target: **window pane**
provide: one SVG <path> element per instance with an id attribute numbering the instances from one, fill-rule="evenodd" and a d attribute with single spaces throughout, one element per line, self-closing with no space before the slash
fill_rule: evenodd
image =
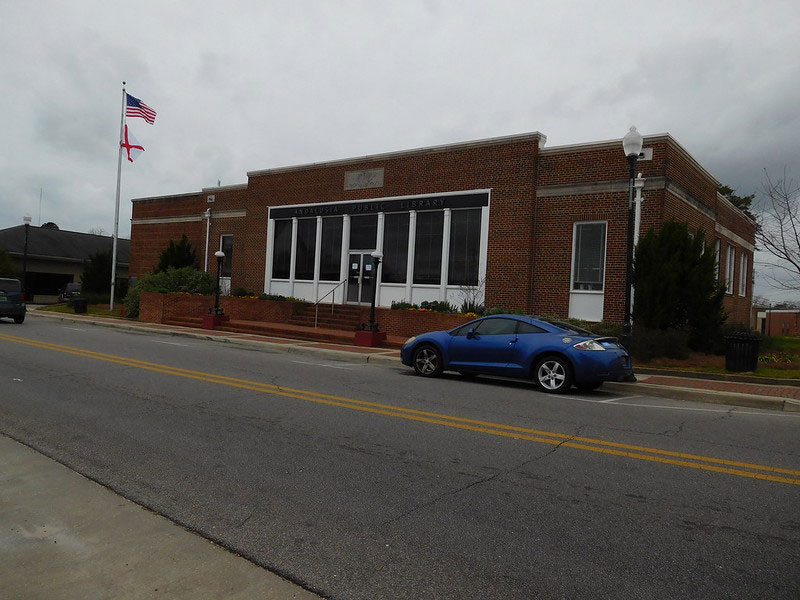
<path id="1" fill-rule="evenodd" d="M 320 271 L 320 280 L 329 281 L 339 281 L 340 274 L 341 256 L 343 221 L 343 217 L 327 217 L 322 220 L 321 260 Z"/>
<path id="2" fill-rule="evenodd" d="M 480 335 L 510 335 L 516 333 L 517 324 L 516 320 L 501 318 L 492 318 L 490 319 L 486 319 L 480 323 L 476 329 L 476 333 Z"/>
<path id="3" fill-rule="evenodd" d="M 224 277 L 231 277 L 232 270 L 233 246 L 233 235 L 223 235 L 221 238 L 221 250 L 225 255 L 223 262 L 221 276 Z"/>
<path id="4" fill-rule="evenodd" d="M 274 245 L 273 256 L 273 268 L 272 277 L 276 279 L 288 279 L 290 275 L 291 249 L 292 237 L 292 220 L 275 220 L 275 227 Z"/>
<path id="5" fill-rule="evenodd" d="M 295 272 L 295 279 L 306 280 L 313 280 L 314 276 L 316 241 L 316 218 L 311 219 L 299 219 L 297 230 L 297 242 Z"/>
<path id="6" fill-rule="evenodd" d="M 733 293 L 733 285 L 735 265 L 735 250 L 734 246 L 730 245 L 728 247 L 728 257 L 726 267 L 726 291 L 729 295 Z"/>
<path id="7" fill-rule="evenodd" d="M 406 283 L 407 274 L 409 227 L 409 213 L 399 213 L 395 214 L 386 214 L 384 219 L 383 266 L 382 281 L 390 283 Z"/>
<path id="8" fill-rule="evenodd" d="M 524 322 L 519 322 L 518 331 L 519 334 L 528 334 L 543 333 L 546 331 L 541 328 L 532 324 Z"/>
<path id="9" fill-rule="evenodd" d="M 376 248 L 377 232 L 377 215 L 361 215 L 357 216 L 352 216 L 350 222 L 350 241 L 349 248 L 352 250 L 373 250 Z"/>
<path id="10" fill-rule="evenodd" d="M 606 224 L 601 223 L 575 224 L 575 243 L 573 273 L 573 290 L 590 290 L 599 291 L 603 289 L 604 273 Z"/>
<path id="11" fill-rule="evenodd" d="M 472 209 L 470 210 L 456 210 L 451 213 L 451 221 L 449 259 L 448 284 L 453 285 L 464 285 L 473 286 L 478 284 L 478 272 L 481 220 L 481 209 Z"/>
<path id="12" fill-rule="evenodd" d="M 414 272 L 414 284 L 441 284 L 441 269 L 443 226 L 444 215 L 443 211 L 417 212 L 415 243 Z"/>

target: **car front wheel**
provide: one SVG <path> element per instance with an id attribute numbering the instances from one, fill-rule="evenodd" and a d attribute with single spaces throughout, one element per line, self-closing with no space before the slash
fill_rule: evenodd
<path id="1" fill-rule="evenodd" d="M 443 368 L 441 352 L 433 346 L 427 345 L 418 348 L 414 351 L 412 359 L 412 364 L 415 371 L 418 375 L 425 377 L 438 377 L 442 372 Z"/>
<path id="2" fill-rule="evenodd" d="M 572 383 L 571 367 L 565 359 L 557 356 L 547 356 L 538 362 L 534 370 L 535 381 L 540 390 L 549 393 L 565 393 L 570 390 Z"/>
<path id="3" fill-rule="evenodd" d="M 25 317 L 24 313 L 23 315 L 13 317 L 13 319 L 16 324 L 20 324 L 24 322 Z"/>

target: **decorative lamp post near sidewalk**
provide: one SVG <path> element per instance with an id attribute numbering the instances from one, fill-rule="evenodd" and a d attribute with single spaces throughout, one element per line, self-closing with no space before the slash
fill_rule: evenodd
<path id="1" fill-rule="evenodd" d="M 634 191 L 635 186 L 636 164 L 643 147 L 643 137 L 637 130 L 635 126 L 631 126 L 629 131 L 622 140 L 624 153 L 629 164 L 629 182 L 628 217 L 626 270 L 624 319 L 621 338 L 623 346 L 630 351 L 630 345 L 632 341 L 632 323 L 631 319 L 633 272 L 634 228 L 635 224 Z"/>
<path id="2" fill-rule="evenodd" d="M 209 309 L 209 314 L 204 315 L 202 327 L 206 329 L 214 329 L 224 322 L 230 320 L 229 316 L 224 314 L 224 310 L 219 306 L 220 294 L 220 285 L 222 266 L 225 256 L 224 251 L 218 250 L 214 255 L 217 260 L 217 271 L 215 289 L 215 303 L 213 307 Z"/>
<path id="3" fill-rule="evenodd" d="M 383 254 L 377 250 L 371 253 L 372 261 L 372 291 L 369 322 L 361 324 L 361 330 L 356 332 L 354 345 L 373 347 L 379 346 L 387 337 L 385 332 L 380 332 L 378 324 L 375 319 L 375 309 L 378 281 L 378 270 Z"/>
<path id="4" fill-rule="evenodd" d="M 32 219 L 28 214 L 23 217 L 23 222 L 25 229 L 25 236 L 23 258 L 22 290 L 24 300 L 27 300 L 27 266 L 28 244 L 30 223 Z"/>

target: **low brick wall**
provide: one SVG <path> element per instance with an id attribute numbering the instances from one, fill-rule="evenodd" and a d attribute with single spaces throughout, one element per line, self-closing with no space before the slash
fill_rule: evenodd
<path id="1" fill-rule="evenodd" d="M 428 331 L 451 329 L 472 319 L 464 315 L 422 311 L 396 310 L 385 308 L 376 308 L 376 319 L 381 331 L 393 335 L 409 337 Z M 139 321 L 163 323 L 169 320 L 184 317 L 203 317 L 214 304 L 214 297 L 210 296 L 179 294 L 166 294 L 151 292 L 141 292 Z M 295 302 L 233 297 L 220 297 L 220 306 L 231 319 L 280 323 L 287 323 L 292 315 L 302 311 L 307 304 Z M 366 307 L 361 307 L 360 318 L 362 322 L 368 322 L 370 309 Z"/>
<path id="2" fill-rule="evenodd" d="M 409 337 L 429 331 L 448 330 L 469 321 L 473 318 L 460 314 L 452 314 L 422 311 L 398 310 L 380 308 L 375 311 L 380 330 L 392 335 Z M 367 309 L 365 321 L 369 319 L 369 309 Z"/>

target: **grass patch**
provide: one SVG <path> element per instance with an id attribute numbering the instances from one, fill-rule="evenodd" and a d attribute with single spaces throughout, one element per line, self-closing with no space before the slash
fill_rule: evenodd
<path id="1" fill-rule="evenodd" d="M 634 364 L 634 368 L 653 368 L 679 371 L 726 375 L 745 375 L 749 376 L 776 379 L 800 379 L 800 364 L 796 361 L 785 363 L 779 363 L 759 362 L 757 370 L 753 372 L 732 373 L 725 370 L 725 356 L 696 353 L 692 353 L 687 359 L 680 359 L 658 358 L 646 362 L 637 360 Z M 761 356 L 775 353 L 775 351 L 767 352 L 761 351 Z M 796 338 L 787 338 L 792 341 L 796 341 Z"/>

